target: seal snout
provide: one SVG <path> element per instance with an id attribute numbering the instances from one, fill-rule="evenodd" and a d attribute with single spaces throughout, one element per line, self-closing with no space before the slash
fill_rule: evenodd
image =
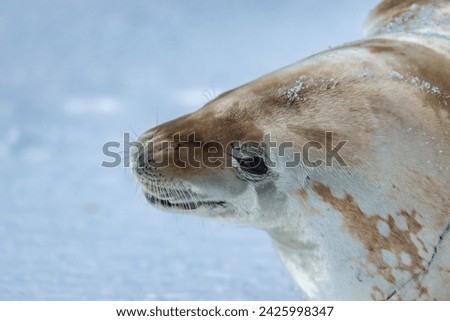
<path id="1" fill-rule="evenodd" d="M 135 163 L 137 168 L 144 168 L 147 162 L 147 158 L 149 157 L 146 157 L 147 151 L 144 149 L 146 148 L 141 148 L 136 152 L 135 157 Z"/>
<path id="2" fill-rule="evenodd" d="M 136 172 L 139 169 L 143 169 L 148 171 L 152 171 L 159 167 L 162 159 L 165 159 L 164 153 L 167 153 L 168 142 L 161 142 L 160 143 L 155 131 L 149 131 L 141 136 L 138 141 L 133 144 L 137 148 L 132 156 L 133 167 Z"/>

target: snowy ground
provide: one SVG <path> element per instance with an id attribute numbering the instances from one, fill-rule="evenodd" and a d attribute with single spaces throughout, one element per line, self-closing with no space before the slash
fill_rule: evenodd
<path id="1" fill-rule="evenodd" d="M 102 154 L 102 145 L 109 141 L 121 141 L 125 132 L 134 138 L 150 127 L 201 107 L 210 96 L 239 85 L 318 51 L 361 37 L 364 18 L 377 1 L 368 0 L 217 1 L 95 0 L 43 1 L 0 0 L 0 170 L 0 300 L 296 300 L 303 298 L 281 265 L 268 237 L 257 230 L 221 225 L 207 220 L 160 213 L 146 203 L 127 167 L 105 168 L 100 165 L 107 157 Z"/>

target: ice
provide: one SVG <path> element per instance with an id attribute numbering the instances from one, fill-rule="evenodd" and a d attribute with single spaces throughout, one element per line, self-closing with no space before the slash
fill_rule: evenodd
<path id="1" fill-rule="evenodd" d="M 301 99 L 301 95 L 300 93 L 304 86 L 303 82 L 299 81 L 297 81 L 294 86 L 286 91 L 285 95 L 288 100 L 290 103 L 298 101 Z"/>
<path id="2" fill-rule="evenodd" d="M 91 1 L 15 1 L 0 1 L 0 135 L 0 300 L 296 300 L 304 298 L 283 267 L 267 234 L 253 229 L 223 225 L 208 220 L 159 212 L 148 205 L 128 168 L 105 168 L 99 164 L 108 159 L 102 152 L 103 145 L 109 141 L 123 142 L 123 133 L 130 133 L 132 139 L 159 123 L 175 118 L 187 112 L 175 95 L 183 90 L 220 88 L 229 89 L 323 49 L 361 37 L 360 26 L 366 14 L 378 1 L 363 2 L 355 0 L 336 6 L 334 1 L 310 2 L 307 10 L 297 1 L 285 1 L 281 7 L 278 3 L 252 1 L 238 2 L 132 1 L 105 0 Z M 189 100 L 190 111 L 201 107 L 202 99 Z M 115 151 L 124 158 L 123 145 Z"/>
<path id="3" fill-rule="evenodd" d="M 429 94 L 434 95 L 438 97 L 443 99 L 443 101 L 447 106 L 447 102 L 450 98 L 450 96 L 447 94 L 441 91 L 442 90 L 438 87 L 425 80 L 422 80 L 418 77 L 413 77 L 408 80 L 411 84 L 428 93 Z M 393 76 L 392 74 L 391 72 L 391 76 Z"/>
<path id="4" fill-rule="evenodd" d="M 437 87 L 434 86 L 431 88 L 431 92 L 434 94 L 441 94 L 441 90 Z"/>
<path id="5" fill-rule="evenodd" d="M 368 69 L 364 69 L 360 72 L 360 76 L 366 78 L 374 78 L 375 75 L 373 71 Z"/>
<path id="6" fill-rule="evenodd" d="M 403 80 L 404 78 L 404 76 L 400 73 L 394 70 L 391 70 L 390 72 L 390 76 L 393 78 L 400 79 L 398 80 Z"/>
<path id="7" fill-rule="evenodd" d="M 423 81 L 422 84 L 422 89 L 429 90 L 432 88 L 431 84 L 429 82 L 425 81 Z"/>

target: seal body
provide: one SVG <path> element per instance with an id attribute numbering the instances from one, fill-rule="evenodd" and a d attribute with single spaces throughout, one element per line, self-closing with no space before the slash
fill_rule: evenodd
<path id="1" fill-rule="evenodd" d="M 140 149 L 134 154 L 133 171 L 150 203 L 166 210 L 190 213 L 265 230 L 271 236 L 283 262 L 299 286 L 312 300 L 385 300 L 389 299 L 450 300 L 450 81 L 450 1 L 409 1 L 385 0 L 373 11 L 366 25 L 367 39 L 326 51 L 274 72 L 221 95 L 197 111 L 147 131 L 139 139 Z"/>

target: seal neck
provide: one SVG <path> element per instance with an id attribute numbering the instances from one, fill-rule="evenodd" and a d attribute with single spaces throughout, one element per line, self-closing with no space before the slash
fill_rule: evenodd
<path id="1" fill-rule="evenodd" d="M 278 251 L 281 260 L 288 271 L 296 283 L 301 286 L 301 290 L 305 293 L 308 298 L 313 300 L 325 297 L 321 291 L 321 284 L 327 277 L 327 273 L 323 255 L 321 252 L 321 246 L 313 240 L 315 239 L 305 235 L 306 230 L 302 232 L 297 229 L 275 229 L 267 231 L 271 237 Z"/>

